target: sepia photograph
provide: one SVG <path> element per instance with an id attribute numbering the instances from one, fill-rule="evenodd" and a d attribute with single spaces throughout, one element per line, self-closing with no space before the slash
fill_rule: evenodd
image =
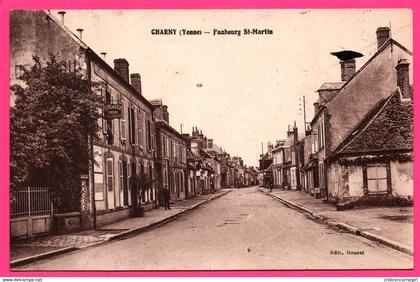
<path id="1" fill-rule="evenodd" d="M 18 10 L 9 11 L 10 37 L 10 267 L 11 273 L 59 271 L 167 271 L 414 270 L 413 71 L 413 12 L 409 9 L 201 9 L 179 10 L 148 9 L 116 10 Z"/>

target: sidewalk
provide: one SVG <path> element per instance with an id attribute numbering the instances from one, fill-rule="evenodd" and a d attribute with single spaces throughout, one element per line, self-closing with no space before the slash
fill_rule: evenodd
<path id="1" fill-rule="evenodd" d="M 268 189 L 259 187 L 260 191 L 282 202 L 288 206 L 297 209 L 310 215 L 315 220 L 320 221 L 329 225 L 354 234 L 362 236 L 368 239 L 382 243 L 398 250 L 412 255 L 414 247 L 413 244 L 414 231 L 413 218 L 413 207 L 367 207 L 359 208 L 343 211 L 337 211 L 334 205 L 326 203 L 319 199 L 317 199 L 302 191 L 296 191 L 273 189 L 271 194 Z"/>
<path id="2" fill-rule="evenodd" d="M 171 210 L 165 210 L 164 208 L 154 209 L 145 213 L 144 217 L 138 218 L 130 218 L 108 225 L 100 227 L 99 229 L 61 235 L 51 235 L 12 243 L 10 250 L 10 255 L 11 267 L 22 265 L 41 259 L 72 251 L 93 246 L 131 234 L 135 234 L 143 232 L 151 228 L 159 226 L 168 222 L 187 211 L 191 210 L 201 205 L 214 199 L 218 198 L 231 191 L 228 189 L 222 189 L 213 194 L 203 195 L 197 198 L 178 201 L 171 205 Z"/>

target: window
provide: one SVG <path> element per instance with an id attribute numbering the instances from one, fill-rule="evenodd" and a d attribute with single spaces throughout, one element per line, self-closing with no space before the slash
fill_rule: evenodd
<path id="1" fill-rule="evenodd" d="M 366 178 L 365 183 L 366 181 L 368 193 L 380 193 L 387 192 L 388 190 L 388 179 L 387 166 L 384 164 L 376 164 L 372 165 L 368 165 L 366 168 Z"/>
<path id="2" fill-rule="evenodd" d="M 107 185 L 108 191 L 112 192 L 114 190 L 113 187 L 113 159 L 107 159 L 107 163 L 106 161 L 107 167 L 107 171 L 106 169 L 107 175 Z"/>
<path id="3" fill-rule="evenodd" d="M 161 139 L 162 147 L 161 145 L 162 155 L 164 157 L 166 157 L 166 140 L 165 136 L 162 136 Z"/>
<path id="4" fill-rule="evenodd" d="M 125 101 L 123 100 L 121 100 L 122 110 L 122 118 L 120 120 L 120 136 L 121 140 L 126 140 L 126 132 L 125 123 L 126 125 L 125 118 Z"/>
<path id="5" fill-rule="evenodd" d="M 142 116 L 143 114 L 141 109 L 138 109 L 137 114 L 137 141 L 139 146 L 143 147 L 144 142 L 143 139 L 143 131 L 144 123 L 142 123 L 143 119 Z"/>
<path id="6" fill-rule="evenodd" d="M 120 192 L 123 191 L 123 184 L 124 186 L 123 177 L 123 165 L 121 159 L 119 162 L 119 190 Z M 120 194 L 119 197 L 119 202 L 120 206 L 122 206 L 121 195 L 121 193 L 118 194 Z"/>
<path id="7" fill-rule="evenodd" d="M 135 108 L 131 107 L 129 107 L 129 132 L 130 144 L 136 144 L 136 119 Z"/>

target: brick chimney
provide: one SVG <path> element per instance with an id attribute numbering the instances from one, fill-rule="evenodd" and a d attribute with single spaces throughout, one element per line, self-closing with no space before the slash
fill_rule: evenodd
<path id="1" fill-rule="evenodd" d="M 407 60 L 405 59 L 399 59 L 397 67 L 396 65 L 397 77 L 397 86 L 399 87 L 402 94 L 402 98 L 407 99 L 411 99 L 412 97 L 411 89 L 409 83 L 409 64 Z"/>
<path id="2" fill-rule="evenodd" d="M 390 28 L 388 27 L 378 27 L 376 31 L 377 39 L 378 50 L 390 37 Z"/>
<path id="3" fill-rule="evenodd" d="M 349 59 L 351 60 L 346 60 L 340 61 L 341 69 L 341 80 L 343 81 L 347 81 L 353 76 L 356 71 L 356 63 L 355 59 Z"/>
<path id="4" fill-rule="evenodd" d="M 293 129 L 294 143 L 297 144 L 298 142 L 298 129 L 296 125 L 296 120 L 294 123 Z"/>
<path id="5" fill-rule="evenodd" d="M 142 94 L 141 81 L 141 77 L 139 73 L 132 73 L 134 74 L 130 74 L 131 84 L 140 94 Z"/>
<path id="6" fill-rule="evenodd" d="M 208 139 L 208 148 L 211 148 L 209 149 L 213 148 L 213 139 Z"/>
<path id="7" fill-rule="evenodd" d="M 129 81 L 129 64 L 127 60 L 123 58 L 119 58 L 114 60 L 114 70 L 120 74 L 128 83 Z"/>
<path id="8" fill-rule="evenodd" d="M 168 107 L 167 105 L 163 105 L 162 108 L 163 118 L 169 125 L 169 116 Z"/>
<path id="9" fill-rule="evenodd" d="M 207 137 L 204 136 L 203 139 L 203 149 L 207 149 L 208 148 Z"/>

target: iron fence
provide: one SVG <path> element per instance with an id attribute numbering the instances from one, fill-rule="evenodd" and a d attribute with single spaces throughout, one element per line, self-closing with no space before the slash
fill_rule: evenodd
<path id="1" fill-rule="evenodd" d="M 52 203 L 50 197 L 49 189 L 46 187 L 21 187 L 14 189 L 10 195 L 11 199 L 10 207 L 11 209 L 11 217 L 18 217 L 29 216 L 44 215 L 51 214 L 52 210 Z"/>

